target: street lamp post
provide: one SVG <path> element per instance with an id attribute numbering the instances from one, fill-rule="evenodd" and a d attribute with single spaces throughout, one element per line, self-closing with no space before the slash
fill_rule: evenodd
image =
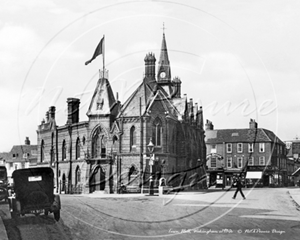
<path id="1" fill-rule="evenodd" d="M 149 188 L 149 195 L 154 195 L 154 183 L 152 175 L 153 170 L 153 166 L 155 158 L 153 153 L 154 149 L 154 143 L 153 145 L 151 137 L 148 145 L 147 145 L 149 152 L 150 156 L 149 161 L 150 171 Z"/>

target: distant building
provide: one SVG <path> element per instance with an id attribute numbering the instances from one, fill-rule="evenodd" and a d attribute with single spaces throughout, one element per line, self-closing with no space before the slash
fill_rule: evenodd
<path id="1" fill-rule="evenodd" d="M 289 182 L 294 183 L 292 184 L 300 186 L 300 140 L 296 139 L 295 140 L 287 141 L 286 140 L 287 152 L 287 157 L 290 164 L 290 167 L 288 173 Z"/>
<path id="2" fill-rule="evenodd" d="M 249 124 L 249 128 L 243 129 L 214 129 L 212 122 L 207 121 L 206 128 L 207 162 L 208 181 L 211 186 L 218 182 L 224 184 L 224 186 L 230 186 L 234 177 L 241 174 L 244 175 L 248 185 L 253 185 L 258 179 L 261 186 L 276 186 L 287 185 L 287 172 L 286 149 L 285 144 L 271 131 L 266 129 L 260 128 L 255 120 L 251 119 Z"/>
<path id="3" fill-rule="evenodd" d="M 204 139 L 202 108 L 185 96 L 181 96 L 181 80 L 177 77 L 171 79 L 171 67 L 168 54 L 164 33 L 158 66 L 158 70 L 156 73 L 156 59 L 153 53 L 147 54 L 144 60 L 145 64 L 145 74 L 136 90 L 132 94 L 123 104 L 114 95 L 106 72 L 102 72 L 102 75 L 98 81 L 87 112 L 88 121 L 79 121 L 80 100 L 75 98 L 67 98 L 68 118 L 65 125 L 57 126 L 55 119 L 55 107 L 51 106 L 46 114 L 46 120 L 42 121 L 37 130 L 38 138 L 38 166 L 51 165 L 55 170 L 60 191 L 79 192 L 91 193 L 95 191 L 103 191 L 107 193 L 118 192 L 121 182 L 130 188 L 141 192 L 141 188 L 149 186 L 150 173 L 153 178 L 156 186 L 162 177 L 168 178 L 172 175 L 175 176 L 170 185 L 176 186 L 181 183 L 189 187 L 202 187 L 203 176 L 205 180 L 205 161 L 206 149 Z M 148 149 L 150 143 L 154 145 L 154 149 L 152 153 Z M 191 184 L 192 179 L 195 184 Z"/>
<path id="4" fill-rule="evenodd" d="M 10 152 L 0 154 L 0 163 L 5 166 L 6 166 L 8 175 L 8 178 L 11 178 L 12 172 L 17 169 L 29 168 L 35 166 L 37 162 L 37 145 L 30 145 L 30 141 L 28 137 L 26 137 L 24 145 L 14 145 L 11 150 Z"/>

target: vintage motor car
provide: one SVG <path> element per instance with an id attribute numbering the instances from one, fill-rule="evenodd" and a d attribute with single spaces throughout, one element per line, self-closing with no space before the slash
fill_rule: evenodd
<path id="1" fill-rule="evenodd" d="M 0 201 L 5 200 L 6 203 L 8 200 L 8 184 L 7 175 L 7 171 L 5 166 L 0 166 Z"/>
<path id="2" fill-rule="evenodd" d="M 12 218 L 16 218 L 20 216 L 31 213 L 37 216 L 43 212 L 47 216 L 49 212 L 54 214 L 55 221 L 59 221 L 60 217 L 60 211 L 61 207 L 59 195 L 54 195 L 54 175 L 53 170 L 49 167 L 41 167 L 37 168 L 19 169 L 14 171 L 12 175 L 13 181 L 13 187 L 11 196 L 9 198 L 9 203 L 11 215 Z"/>

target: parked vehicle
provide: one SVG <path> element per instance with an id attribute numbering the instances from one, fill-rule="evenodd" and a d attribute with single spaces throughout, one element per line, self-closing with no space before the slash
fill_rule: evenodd
<path id="1" fill-rule="evenodd" d="M 38 168 L 32 168 L 15 170 L 12 175 L 13 181 L 13 194 L 9 198 L 9 202 L 11 217 L 14 218 L 30 213 L 36 214 L 36 216 L 42 213 L 46 215 L 53 212 L 55 220 L 58 221 L 60 218 L 60 211 L 61 207 L 59 195 L 54 195 L 54 174 L 52 169 L 48 167 L 42 167 Z"/>
<path id="2" fill-rule="evenodd" d="M 0 201 L 5 200 L 6 203 L 8 200 L 8 186 L 7 171 L 5 166 L 0 166 Z"/>

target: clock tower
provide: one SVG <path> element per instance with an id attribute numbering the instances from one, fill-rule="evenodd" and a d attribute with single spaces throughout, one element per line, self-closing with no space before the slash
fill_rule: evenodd
<path id="1" fill-rule="evenodd" d="M 158 66 L 157 81 L 159 85 L 163 87 L 166 92 L 171 96 L 172 92 L 171 72 L 170 66 L 170 62 L 168 56 L 167 46 L 165 37 L 165 33 L 163 33 L 163 37 L 162 42 L 160 56 L 158 64 Z"/>

